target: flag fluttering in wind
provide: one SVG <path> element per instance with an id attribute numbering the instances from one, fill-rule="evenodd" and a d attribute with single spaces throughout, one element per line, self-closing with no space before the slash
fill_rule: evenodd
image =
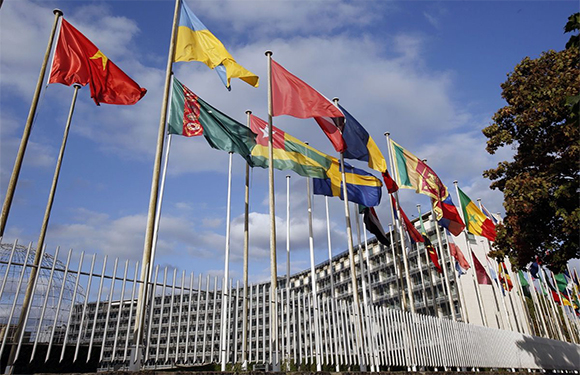
<path id="1" fill-rule="evenodd" d="M 400 188 L 414 189 L 416 193 L 426 195 L 438 201 L 444 200 L 448 195 L 448 191 L 446 187 L 432 169 L 414 155 L 395 142 L 391 140 L 391 146 L 393 151 L 395 170 L 395 174 Z"/>
<path id="2" fill-rule="evenodd" d="M 57 44 L 55 50 L 50 74 L 49 83 L 61 83 L 69 86 L 76 83 L 84 86 L 89 84 L 91 97 L 97 105 L 101 103 L 123 105 L 133 105 L 146 94 L 147 90 L 142 88 L 116 65 L 98 48 L 86 37 L 63 18 Z"/>
<path id="3" fill-rule="evenodd" d="M 390 246 L 390 242 L 387 238 L 383 228 L 377 215 L 374 207 L 370 207 L 360 206 L 362 210 L 363 214 L 363 221 L 367 230 L 373 234 L 379 242 L 386 246 Z"/>
<path id="4" fill-rule="evenodd" d="M 342 135 L 347 147 L 344 153 L 344 158 L 365 161 L 367 162 L 369 167 L 383 174 L 387 169 L 386 160 L 372 138 L 363 126 L 347 111 L 343 107 L 339 105 L 339 108 L 345 117 L 345 124 L 342 131 Z"/>
<path id="5" fill-rule="evenodd" d="M 401 219 L 401 224 L 405 229 L 413 243 L 424 242 L 423 236 L 419 232 L 410 221 L 405 213 L 402 209 L 397 203 L 397 202 L 393 196 L 391 196 L 392 207 L 395 208 L 394 215 L 397 220 L 400 215 Z"/>
<path id="6" fill-rule="evenodd" d="M 398 186 L 389 173 L 387 169 L 386 161 L 382 153 L 370 135 L 362 125 L 345 109 L 339 105 L 339 108 L 343 113 L 345 117 L 345 123 L 342 132 L 343 139 L 346 145 L 346 149 L 343 154 L 345 159 L 352 159 L 366 161 L 369 167 L 381 173 L 387 189 L 388 193 L 393 193 L 398 191 Z"/>
<path id="7" fill-rule="evenodd" d="M 428 252 L 429 257 L 431 261 L 436 269 L 438 273 L 442 273 L 443 271 L 439 262 L 438 256 L 436 250 L 432 244 L 428 236 L 423 222 L 421 213 L 419 216 L 421 232 L 421 237 L 422 235 L 424 245 Z"/>
<path id="8" fill-rule="evenodd" d="M 390 145 L 393 155 L 395 170 L 394 174 L 400 188 L 414 189 L 417 193 L 427 195 L 432 199 L 433 209 L 439 224 L 447 229 L 456 236 L 466 227 L 458 214 L 457 210 L 450 197 L 447 188 L 432 169 L 414 155 L 390 139 Z"/>
<path id="9" fill-rule="evenodd" d="M 239 154 L 252 165 L 251 152 L 255 145 L 255 135 L 250 129 L 211 106 L 190 90 L 174 77 L 173 82 L 172 100 L 170 106 L 168 133 L 186 136 L 194 136 L 203 135 L 206 140 L 212 148 Z"/>
<path id="10" fill-rule="evenodd" d="M 500 214 L 495 214 L 491 213 L 480 201 L 480 206 L 482 211 L 484 215 L 490 219 L 494 225 L 496 225 L 502 221 L 501 216 L 498 215 Z"/>
<path id="11" fill-rule="evenodd" d="M 496 233 L 495 226 L 491 220 L 485 216 L 477 206 L 473 202 L 462 190 L 458 188 L 460 201 L 468 231 L 473 234 L 485 237 L 491 241 L 495 241 Z"/>
<path id="12" fill-rule="evenodd" d="M 470 268 L 470 264 L 469 263 L 466 259 L 464 255 L 458 245 L 455 244 L 451 235 L 448 233 L 447 238 L 448 240 L 448 244 L 451 256 L 456 260 L 456 269 L 458 265 L 462 270 L 466 271 L 462 273 L 464 273 Z"/>
<path id="13" fill-rule="evenodd" d="M 215 70 L 226 87 L 230 89 L 230 82 L 231 78 L 239 78 L 254 87 L 258 87 L 259 83 L 259 77 L 239 64 L 235 60 L 226 49 L 220 40 L 216 38 L 196 16 L 187 5 L 184 1 L 181 1 L 181 10 L 174 57 L 174 62 L 186 61 L 199 61 L 204 63 L 210 68 Z"/>
<path id="14" fill-rule="evenodd" d="M 452 200 L 451 195 L 449 195 L 442 201 L 437 201 L 432 199 L 433 208 L 436 215 L 438 219 L 438 223 L 445 228 L 454 235 L 457 236 L 462 232 L 465 227 L 465 225 L 457 209 Z"/>
<path id="15" fill-rule="evenodd" d="M 278 128 L 272 126 L 272 138 L 274 161 L 273 167 L 279 170 L 292 170 L 302 176 L 316 178 L 326 178 L 329 169 L 332 163 L 333 158 L 317 150 Z M 264 121 L 256 116 L 250 115 L 250 127 L 253 132 L 257 134 L 256 141 L 256 145 L 252 150 L 252 158 L 254 166 L 266 168 L 269 166 L 268 149 L 268 124 Z"/>
<path id="16" fill-rule="evenodd" d="M 355 203 L 369 207 L 378 206 L 382 195 L 382 182 L 371 174 L 361 169 L 353 167 L 344 162 L 345 170 L 345 175 L 347 186 L 348 200 Z M 343 201 L 343 189 L 341 171 L 339 161 L 333 157 L 331 166 L 328 170 L 326 179 L 313 178 L 313 193 L 318 195 L 333 196 L 339 196 Z"/>
<path id="17" fill-rule="evenodd" d="M 498 270 L 499 278 L 501 285 L 503 289 L 509 292 L 513 289 L 513 284 L 507 270 L 504 262 L 499 262 L 498 265 Z"/>
<path id="18" fill-rule="evenodd" d="M 347 148 L 341 133 L 344 123 L 344 115 L 332 102 L 310 86 L 289 72 L 274 60 L 272 60 L 272 96 L 273 116 L 287 115 L 302 119 L 309 118 L 314 118 L 333 145 L 337 152 L 343 152 Z"/>
<path id="19" fill-rule="evenodd" d="M 474 266 L 478 283 L 481 284 L 486 285 L 490 285 L 493 283 L 485 270 L 485 269 L 481 263 L 479 261 L 476 256 L 472 250 L 472 254 Z"/>

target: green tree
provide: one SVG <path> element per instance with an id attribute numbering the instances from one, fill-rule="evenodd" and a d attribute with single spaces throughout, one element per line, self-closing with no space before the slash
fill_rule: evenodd
<path id="1" fill-rule="evenodd" d="M 503 225 L 499 226 L 493 256 L 509 256 L 519 267 L 523 267 L 537 256 L 552 269 L 559 271 L 564 268 L 568 260 L 580 257 L 580 146 L 578 114 L 578 101 L 580 82 L 578 35 L 573 35 L 565 49 L 559 52 L 551 50 L 543 53 L 536 59 L 524 58 L 508 76 L 507 81 L 502 84 L 502 96 L 508 104 L 495 113 L 492 124 L 483 129 L 483 134 L 488 138 L 486 150 L 493 155 L 500 147 L 511 146 L 515 153 L 512 161 L 501 161 L 496 168 L 484 171 L 484 176 L 492 181 L 491 188 L 503 191 L 506 214 Z M 580 14 L 570 16 L 564 32 L 573 32 L 578 30 Z"/>

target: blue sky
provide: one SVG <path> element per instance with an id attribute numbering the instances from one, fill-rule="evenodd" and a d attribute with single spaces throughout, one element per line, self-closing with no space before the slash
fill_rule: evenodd
<path id="1" fill-rule="evenodd" d="M 174 73 L 186 86 L 214 106 L 245 124 L 245 109 L 265 119 L 267 114 L 266 50 L 272 50 L 274 60 L 330 98 L 339 96 L 341 105 L 360 121 L 386 155 L 384 132 L 389 131 L 393 139 L 419 157 L 425 158 L 452 192 L 454 179 L 473 200 L 480 198 L 492 212 L 503 212 L 501 192 L 489 190 L 490 181 L 483 178 L 481 172 L 512 156 L 509 148 L 489 156 L 481 129 L 491 123 L 492 114 L 504 105 L 500 85 L 514 66 L 526 56 L 537 57 L 543 50 L 562 50 L 569 37 L 562 32 L 568 16 L 579 9 L 576 1 L 344 1 L 188 1 L 190 8 L 223 43 L 238 62 L 261 77 L 259 89 L 233 79 L 231 92 L 226 91 L 216 74 L 200 62 L 175 63 Z M 80 90 L 46 241 L 49 250 L 57 246 L 134 260 L 141 258 L 174 1 L 51 1 L 5 0 L 0 13 L 0 198 L 5 194 L 53 20 L 52 8 L 62 9 L 65 18 L 94 42 L 108 57 L 149 92 L 134 106 L 93 105 L 88 87 Z M 188 272 L 223 273 L 228 155 L 210 148 L 202 137 L 192 139 L 173 137 L 156 262 Z M 56 83 L 44 88 L 4 238 L 24 243 L 37 240 L 73 89 Z M 256 169 L 251 175 L 251 280 L 269 280 L 267 171 Z M 308 268 L 308 236 L 305 180 L 290 172 L 292 271 Z M 243 230 L 244 161 L 235 154 L 233 171 L 231 276 L 241 280 Z M 330 155 L 335 152 L 313 120 L 278 117 L 273 124 Z M 285 172 L 276 172 L 279 275 L 285 273 L 286 193 Z M 314 238 L 317 264 L 327 258 L 324 197 L 314 196 Z M 335 198 L 329 201 L 334 254 L 347 249 L 342 202 Z M 416 216 L 416 204 L 428 209 L 428 198 L 408 190 L 399 193 L 409 217 Z M 386 197 L 377 212 L 386 228 L 390 221 Z"/>

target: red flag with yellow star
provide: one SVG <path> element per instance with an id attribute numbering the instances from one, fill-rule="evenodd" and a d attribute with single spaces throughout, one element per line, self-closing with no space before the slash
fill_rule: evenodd
<path id="1" fill-rule="evenodd" d="M 61 83 L 69 86 L 76 83 L 84 86 L 89 83 L 91 96 L 97 105 L 101 103 L 124 105 L 133 105 L 144 96 L 147 90 L 141 87 L 111 61 L 87 38 L 63 18 L 58 41 L 55 51 L 50 76 L 49 83 Z"/>

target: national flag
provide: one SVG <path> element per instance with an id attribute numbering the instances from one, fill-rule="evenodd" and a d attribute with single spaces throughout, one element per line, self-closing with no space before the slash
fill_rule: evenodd
<path id="1" fill-rule="evenodd" d="M 530 288 L 530 284 L 525 277 L 524 273 L 520 270 L 518 273 L 519 281 L 522 288 L 523 292 L 525 296 L 531 298 Z"/>
<path id="2" fill-rule="evenodd" d="M 505 290 L 502 285 L 498 278 L 498 274 L 495 272 L 494 268 L 491 264 L 489 259 L 486 254 L 486 256 L 487 262 L 489 274 L 490 274 L 490 278 L 500 287 L 504 296 L 505 296 Z"/>
<path id="3" fill-rule="evenodd" d="M 465 225 L 458 212 L 456 207 L 453 202 L 450 194 L 442 201 L 437 201 L 432 198 L 433 209 L 436 215 L 439 224 L 445 228 L 454 235 L 459 236 L 465 227 Z"/>
<path id="4" fill-rule="evenodd" d="M 461 276 L 466 274 L 467 272 L 467 270 L 463 269 L 460 265 L 458 261 L 456 259 L 455 264 L 455 268 L 458 273 L 458 277 L 462 277 Z"/>
<path id="5" fill-rule="evenodd" d="M 333 145 L 337 152 L 342 152 L 346 150 L 346 145 L 341 133 L 344 123 L 344 115 L 332 102 L 310 86 L 289 72 L 274 60 L 272 60 L 272 100 L 273 116 L 288 115 L 298 118 L 314 118 Z"/>
<path id="6" fill-rule="evenodd" d="M 470 268 L 469 262 L 466 259 L 464 255 L 459 247 L 454 241 L 450 233 L 447 233 L 448 244 L 451 256 L 456 260 L 462 269 L 467 270 Z"/>
<path id="7" fill-rule="evenodd" d="M 230 89 L 230 82 L 231 78 L 239 78 L 254 87 L 258 87 L 259 83 L 259 77 L 246 69 L 235 61 L 235 60 L 225 48 L 221 41 L 215 37 L 190 9 L 184 1 L 181 1 L 181 11 L 180 15 L 175 48 L 174 62 L 186 61 L 199 61 L 205 63 L 209 68 L 214 69 L 228 90 Z"/>
<path id="8" fill-rule="evenodd" d="M 480 202 L 481 211 L 482 211 L 485 216 L 491 220 L 494 225 L 495 225 L 499 224 L 502 220 L 500 216 L 498 214 L 494 214 L 492 213 Z"/>
<path id="9" fill-rule="evenodd" d="M 390 246 L 390 242 L 387 238 L 383 228 L 377 215 L 374 207 L 359 206 L 362 208 L 363 216 L 363 221 L 367 230 L 374 235 L 379 242 L 386 246 Z"/>
<path id="10" fill-rule="evenodd" d="M 345 117 L 345 122 L 344 127 L 342 130 L 342 135 L 347 147 L 343 154 L 344 158 L 365 161 L 367 162 L 369 167 L 383 174 L 387 169 L 386 161 L 383 155 L 372 138 L 363 126 L 345 109 L 339 105 L 339 108 Z"/>
<path id="11" fill-rule="evenodd" d="M 501 285 L 504 290 L 511 291 L 513 288 L 513 284 L 509 275 L 504 262 L 499 262 L 498 264 L 499 278 Z"/>
<path id="12" fill-rule="evenodd" d="M 472 250 L 472 254 L 475 270 L 476 275 L 478 283 L 484 285 L 491 285 L 492 283 L 491 279 L 490 278 L 486 272 L 484 267 L 483 266 L 479 261 L 476 256 Z"/>
<path id="13" fill-rule="evenodd" d="M 424 245 L 427 250 L 430 259 L 436 269 L 438 273 L 442 273 L 443 271 L 439 262 L 438 256 L 436 250 L 432 244 L 426 232 L 421 214 L 419 215 L 421 234 L 423 241 Z"/>
<path id="14" fill-rule="evenodd" d="M 426 195 L 437 201 L 443 201 L 448 195 L 448 190 L 436 174 L 427 164 L 420 160 L 414 155 L 395 142 L 390 139 L 391 147 L 393 153 L 395 169 L 395 176 L 400 188 L 414 189 L 417 193 Z"/>
<path id="15" fill-rule="evenodd" d="M 569 284 L 567 279 L 565 275 L 560 273 L 561 274 L 554 274 L 554 278 L 555 278 L 558 290 L 563 293 L 567 293 L 568 284 Z"/>
<path id="16" fill-rule="evenodd" d="M 539 279 L 539 275 L 538 274 L 539 270 L 539 266 L 538 262 L 532 262 L 531 266 L 530 264 L 530 270 L 529 268 L 532 277 L 536 279 Z"/>
<path id="17" fill-rule="evenodd" d="M 382 185 L 381 181 L 369 173 L 361 169 L 353 167 L 344 162 L 345 170 L 345 175 L 347 186 L 348 200 L 368 207 L 378 206 L 380 202 L 382 191 Z M 333 196 L 338 196 L 344 200 L 343 193 L 342 176 L 339 161 L 333 157 L 330 167 L 327 171 L 327 178 L 323 179 L 313 178 L 313 193 L 318 195 Z"/>
<path id="18" fill-rule="evenodd" d="M 491 241 L 494 241 L 496 236 L 495 226 L 490 219 L 485 216 L 481 211 L 462 190 L 458 188 L 460 201 L 468 231 L 473 234 L 485 237 Z"/>
<path id="19" fill-rule="evenodd" d="M 54 54 L 49 83 L 59 83 L 69 86 L 75 83 L 84 86 L 89 84 L 91 97 L 97 105 L 101 103 L 123 105 L 133 105 L 146 94 L 147 90 L 142 88 L 116 65 L 98 48 L 94 44 L 62 17 L 61 28 Z"/>
<path id="20" fill-rule="evenodd" d="M 413 243 L 421 242 L 425 242 L 423 237 L 410 221 L 405 213 L 402 209 L 397 203 L 394 197 L 391 195 L 392 206 L 395 208 L 395 213 L 398 209 L 399 216 L 402 218 L 401 223 L 406 231 L 410 237 Z M 397 216 L 397 214 L 394 215 Z"/>
<path id="21" fill-rule="evenodd" d="M 387 169 L 382 174 L 384 182 L 388 192 L 389 193 L 391 194 L 397 191 L 398 191 L 398 185 L 390 175 Z"/>
<path id="22" fill-rule="evenodd" d="M 168 127 L 169 134 L 175 134 L 189 136 L 203 135 L 212 148 L 240 154 L 252 165 L 251 152 L 256 144 L 255 135 L 250 129 L 211 106 L 190 90 L 174 77 L 173 82 L 172 101 L 171 99 Z"/>
<path id="23" fill-rule="evenodd" d="M 272 127 L 272 140 L 273 146 L 274 168 L 281 170 L 292 170 L 300 175 L 305 177 L 322 178 L 327 178 L 326 172 L 330 167 L 334 158 L 327 155 L 302 142 L 289 134 L 275 127 Z M 268 135 L 269 137 L 268 125 L 265 121 L 253 115 L 250 115 L 250 127 L 253 132 L 257 134 L 256 141 L 256 145 L 252 150 L 252 159 L 255 166 L 266 168 L 269 166 Z"/>

